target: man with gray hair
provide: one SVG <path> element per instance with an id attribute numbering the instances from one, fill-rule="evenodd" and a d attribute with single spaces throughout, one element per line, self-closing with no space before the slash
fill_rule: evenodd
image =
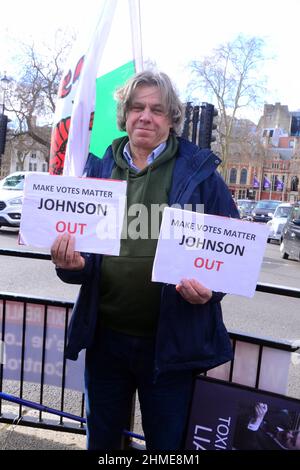
<path id="1" fill-rule="evenodd" d="M 85 375 L 88 449 L 111 450 L 120 448 L 122 433 L 129 420 L 133 396 L 137 389 L 140 404 L 147 449 L 152 451 L 181 449 L 195 372 L 207 370 L 232 359 L 231 344 L 223 322 L 220 304 L 223 294 L 211 291 L 194 279 L 184 279 L 177 286 L 150 282 L 158 234 L 154 237 L 144 236 L 143 226 L 151 223 L 153 207 L 175 205 L 183 207 L 187 204 L 193 210 L 203 203 L 205 213 L 225 216 L 238 217 L 237 209 L 224 182 L 216 170 L 220 160 L 210 149 L 200 149 L 195 145 L 179 137 L 183 120 L 183 108 L 167 74 L 144 71 L 131 78 L 116 94 L 118 105 L 117 117 L 119 128 L 127 131 L 127 136 L 114 140 L 102 160 L 90 153 L 84 173 L 89 177 L 108 178 L 127 181 L 127 223 L 123 228 L 119 257 L 74 252 L 74 238 L 67 234 L 58 237 L 53 246 L 51 252 L 59 277 L 66 282 L 83 284 L 75 305 L 70 326 L 66 356 L 76 361 L 80 349 L 87 348 Z"/>

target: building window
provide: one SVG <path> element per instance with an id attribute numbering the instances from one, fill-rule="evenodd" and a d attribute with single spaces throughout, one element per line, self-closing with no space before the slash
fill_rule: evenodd
<path id="1" fill-rule="evenodd" d="M 48 164 L 47 163 L 43 163 L 42 166 L 42 170 L 43 172 L 47 172 L 48 170 Z"/>
<path id="2" fill-rule="evenodd" d="M 37 163 L 34 163 L 30 162 L 29 165 L 29 171 L 37 171 Z"/>
<path id="3" fill-rule="evenodd" d="M 245 199 L 247 196 L 247 190 L 245 189 L 241 190 L 239 190 L 238 193 L 238 199 Z"/>
<path id="4" fill-rule="evenodd" d="M 237 178 L 237 172 L 236 168 L 232 168 L 230 171 L 230 174 L 229 183 L 234 184 L 236 184 Z"/>
<path id="5" fill-rule="evenodd" d="M 237 172 L 236 168 L 231 168 L 230 173 L 229 179 L 229 183 L 234 184 L 236 184 Z"/>
<path id="6" fill-rule="evenodd" d="M 299 180 L 297 176 L 293 176 L 291 179 L 291 191 L 298 191 L 298 186 Z"/>
<path id="7" fill-rule="evenodd" d="M 34 154 L 31 154 L 31 159 L 36 159 L 36 153 L 32 153 Z"/>
<path id="8" fill-rule="evenodd" d="M 240 184 L 246 184 L 247 182 L 247 169 L 243 169 L 241 170 L 240 179 Z"/>
<path id="9" fill-rule="evenodd" d="M 291 127 L 291 136 L 300 136 L 300 116 L 292 116 Z"/>
<path id="10" fill-rule="evenodd" d="M 271 190 L 274 191 L 276 190 L 275 185 L 275 180 L 277 177 L 277 175 L 272 174 L 271 177 Z"/>

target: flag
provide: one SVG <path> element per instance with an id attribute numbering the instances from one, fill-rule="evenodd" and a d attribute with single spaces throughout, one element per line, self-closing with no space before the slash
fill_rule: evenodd
<path id="1" fill-rule="evenodd" d="M 258 189 L 260 185 L 260 183 L 256 175 L 254 175 L 253 180 L 252 187 L 256 189 Z"/>
<path id="2" fill-rule="evenodd" d="M 63 171 L 66 150 L 68 139 L 73 104 L 79 81 L 86 53 L 90 40 L 85 31 L 85 35 L 81 35 L 75 43 L 66 64 L 59 88 L 55 107 L 54 122 L 51 138 L 49 172 L 52 174 L 60 175 Z"/>
<path id="3" fill-rule="evenodd" d="M 64 95 L 68 90 L 68 86 L 71 82 L 72 88 L 68 96 L 72 93 L 71 111 L 61 118 L 56 120 L 52 137 L 50 167 L 50 173 L 81 176 L 85 165 L 89 150 L 101 159 L 106 148 L 114 138 L 124 134 L 117 129 L 116 116 L 116 104 L 114 100 L 114 91 L 136 72 L 142 70 L 141 35 L 139 0 L 105 0 L 103 8 L 96 28 L 89 45 L 84 55 L 77 54 L 78 59 L 77 76 L 75 73 L 77 61 L 73 62 L 73 71 L 67 72 L 62 82 L 58 99 L 64 100 Z"/>
<path id="4" fill-rule="evenodd" d="M 270 189 L 271 187 L 271 183 L 269 179 L 268 180 L 267 176 L 264 176 L 263 183 L 263 187 L 264 191 L 266 189 Z"/>
<path id="5" fill-rule="evenodd" d="M 280 180 L 276 174 L 275 178 L 274 187 L 275 191 L 283 191 L 284 185 L 283 181 Z"/>

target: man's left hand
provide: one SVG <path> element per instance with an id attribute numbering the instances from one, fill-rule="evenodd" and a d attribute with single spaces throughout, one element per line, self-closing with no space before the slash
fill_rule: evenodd
<path id="1" fill-rule="evenodd" d="M 183 279 L 180 283 L 176 285 L 176 289 L 179 294 L 187 301 L 192 304 L 205 304 L 211 299 L 212 295 L 212 291 L 204 286 L 195 279 Z"/>

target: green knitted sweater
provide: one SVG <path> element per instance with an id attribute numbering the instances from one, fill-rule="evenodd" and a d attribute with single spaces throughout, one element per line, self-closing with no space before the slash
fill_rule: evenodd
<path id="1" fill-rule="evenodd" d="M 127 207 L 122 234 L 120 256 L 103 256 L 101 272 L 100 303 L 101 323 L 110 328 L 124 333 L 140 336 L 150 336 L 155 333 L 160 307 L 160 298 L 161 284 L 151 282 L 152 269 L 162 215 L 162 208 L 168 204 L 168 194 L 171 186 L 173 167 L 178 147 L 176 136 L 169 136 L 166 149 L 155 159 L 153 163 L 139 172 L 131 169 L 123 157 L 123 148 L 128 141 L 128 137 L 123 137 L 114 141 L 112 145 L 114 158 L 116 163 L 110 178 L 121 180 L 127 180 Z M 158 217 L 159 206 L 161 210 Z"/>

